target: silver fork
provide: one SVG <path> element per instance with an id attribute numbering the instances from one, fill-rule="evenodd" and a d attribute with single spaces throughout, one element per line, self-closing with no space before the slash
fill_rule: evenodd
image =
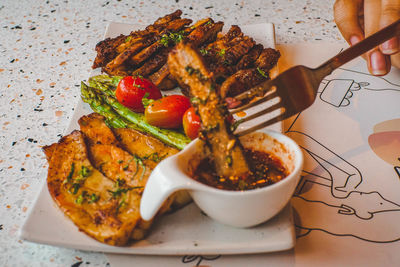
<path id="1" fill-rule="evenodd" d="M 272 124 L 290 117 L 302 111 L 307 108 L 315 101 L 319 85 L 324 78 L 337 68 L 377 46 L 387 40 L 395 36 L 400 36 L 400 20 L 399 20 L 379 31 L 353 46 L 345 50 L 316 68 L 312 69 L 304 66 L 296 66 L 287 70 L 272 80 L 267 81 L 235 97 L 235 101 L 242 101 L 246 99 L 250 99 L 256 96 L 262 96 L 261 98 L 232 110 L 230 110 L 231 114 L 237 113 L 271 100 L 277 99 L 277 103 L 265 109 L 238 120 L 236 126 L 244 122 L 252 120 L 265 114 L 280 110 L 279 115 L 244 130 L 238 130 L 234 132 L 236 135 L 241 136 L 265 127 Z"/>

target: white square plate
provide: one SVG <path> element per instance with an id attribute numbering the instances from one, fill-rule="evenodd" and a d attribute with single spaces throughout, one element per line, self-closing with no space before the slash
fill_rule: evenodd
<path id="1" fill-rule="evenodd" d="M 80 231 L 59 209 L 51 198 L 44 181 L 42 189 L 20 233 L 21 238 L 29 241 L 77 249 L 112 253 L 133 254 L 164 255 L 209 254 L 240 254 L 270 252 L 291 249 L 295 244 L 295 238 L 292 214 L 290 205 L 283 209 L 277 216 L 265 223 L 256 227 L 245 229 L 234 228 L 217 223 L 202 213 L 193 203 L 174 213 L 164 216 L 154 224 L 149 235 L 145 239 L 125 247 L 116 247 L 103 244 L 89 237 Z M 274 36 L 274 28 L 272 24 L 259 24 L 241 27 L 244 32 L 266 47 L 275 47 Z M 112 37 L 122 34 L 126 34 L 139 27 L 135 25 L 118 23 L 110 23 L 106 31 L 105 37 Z M 81 116 L 92 112 L 89 106 L 79 100 L 66 133 L 78 128 L 77 121 Z M 269 127 L 277 131 L 282 131 L 282 124 L 278 123 Z M 42 174 L 45 181 L 46 174 Z"/>

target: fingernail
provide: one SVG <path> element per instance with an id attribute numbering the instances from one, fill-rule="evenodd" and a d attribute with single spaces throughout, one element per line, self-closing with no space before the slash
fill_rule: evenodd
<path id="1" fill-rule="evenodd" d="M 379 51 L 376 50 L 370 54 L 370 62 L 371 70 L 373 75 L 383 75 L 387 73 L 386 62 L 385 56 Z"/>
<path id="2" fill-rule="evenodd" d="M 354 45 L 361 41 L 361 37 L 360 39 L 357 35 L 353 35 L 355 36 L 350 37 L 350 44 L 353 45 Z"/>
<path id="3" fill-rule="evenodd" d="M 398 38 L 393 38 L 387 41 L 382 44 L 381 45 L 381 49 L 384 54 L 393 54 L 397 52 L 398 52 Z"/>

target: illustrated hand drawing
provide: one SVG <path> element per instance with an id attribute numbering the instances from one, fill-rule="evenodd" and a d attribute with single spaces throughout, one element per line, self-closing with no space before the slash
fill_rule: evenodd
<path id="1" fill-rule="evenodd" d="M 350 236 L 367 241 L 381 243 L 400 241 L 400 232 L 395 226 L 400 220 L 400 112 L 399 104 L 400 98 L 400 75 L 391 75 L 395 79 L 371 76 L 362 61 L 348 69 L 338 69 L 321 83 L 319 90 L 319 97 L 314 104 L 291 121 L 285 133 L 296 140 L 302 148 L 305 158 L 305 164 L 302 177 L 292 201 L 294 207 L 298 216 L 295 222 L 301 237 L 310 234 L 314 229 L 338 236 Z"/>

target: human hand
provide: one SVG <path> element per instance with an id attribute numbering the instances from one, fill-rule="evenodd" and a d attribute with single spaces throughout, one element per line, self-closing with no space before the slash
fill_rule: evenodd
<path id="1" fill-rule="evenodd" d="M 334 7 L 334 19 L 339 29 L 343 36 L 351 46 L 357 43 L 381 29 L 400 19 L 400 0 L 336 0 Z M 367 61 L 368 68 L 370 73 L 377 76 L 385 75 L 389 72 L 392 65 L 400 69 L 400 37 L 394 37 L 368 52 L 363 56 Z"/>

